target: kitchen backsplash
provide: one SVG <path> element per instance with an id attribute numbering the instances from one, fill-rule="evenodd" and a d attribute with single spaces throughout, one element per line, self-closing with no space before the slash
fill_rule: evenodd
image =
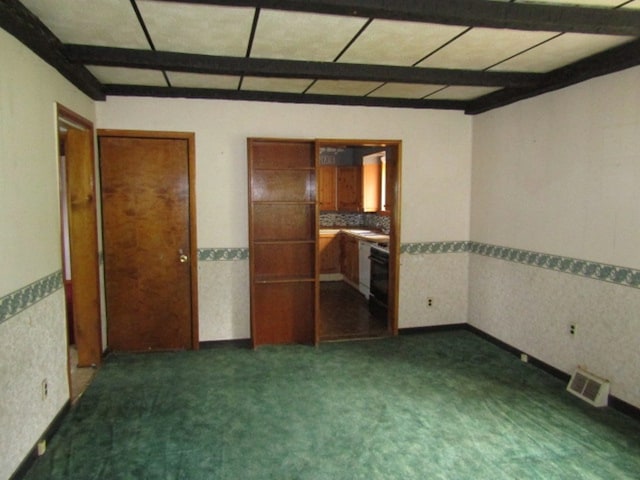
<path id="1" fill-rule="evenodd" d="M 381 231 L 387 235 L 390 231 L 390 217 L 373 213 L 354 213 L 332 212 L 320 212 L 320 227 L 363 227 L 375 230 Z"/>

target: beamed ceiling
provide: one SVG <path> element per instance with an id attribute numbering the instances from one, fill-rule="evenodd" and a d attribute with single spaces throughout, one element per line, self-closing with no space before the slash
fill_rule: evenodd
<path id="1" fill-rule="evenodd" d="M 640 64 L 640 0 L 544 0 L 530 1 L 466 0 L 220 0 L 0 0 L 0 26 L 11 33 L 96 101 L 111 95 L 202 98 L 416 108 L 457 109 L 473 115 L 589 79 Z"/>

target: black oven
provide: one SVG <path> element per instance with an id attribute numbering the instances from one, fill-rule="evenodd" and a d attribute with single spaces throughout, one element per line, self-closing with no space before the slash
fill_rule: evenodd
<path id="1" fill-rule="evenodd" d="M 375 245 L 371 247 L 370 260 L 371 264 L 369 307 L 370 312 L 376 317 L 387 319 L 388 301 L 389 265 L 389 252 L 386 246 Z"/>

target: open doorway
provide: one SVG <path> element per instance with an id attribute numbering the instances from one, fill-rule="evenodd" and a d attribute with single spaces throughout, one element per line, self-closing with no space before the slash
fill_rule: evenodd
<path id="1" fill-rule="evenodd" d="M 399 242 L 399 203 L 400 141 L 340 141 L 328 140 L 317 142 L 317 152 L 319 229 L 318 233 L 319 277 L 319 298 L 318 337 L 320 341 L 344 340 L 380 337 L 397 334 Z"/>
<path id="2" fill-rule="evenodd" d="M 95 368 L 101 363 L 102 346 L 99 295 L 99 271 L 93 141 L 93 126 L 91 122 L 58 104 L 57 115 L 62 257 L 62 265 L 69 353 L 68 361 L 70 396 L 71 400 L 76 400 L 93 377 Z"/>

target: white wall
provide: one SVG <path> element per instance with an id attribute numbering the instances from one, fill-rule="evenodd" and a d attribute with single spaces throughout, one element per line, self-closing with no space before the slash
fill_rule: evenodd
<path id="1" fill-rule="evenodd" d="M 471 157 L 471 118 L 457 112 L 423 110 L 284 104 L 232 101 L 108 97 L 106 102 L 95 104 L 98 128 L 180 131 L 191 131 L 196 133 L 196 179 L 198 248 L 246 248 L 248 244 L 248 228 L 246 139 L 250 137 L 373 139 L 398 139 L 403 141 L 401 185 L 402 189 L 401 242 L 425 242 L 449 240 L 467 240 L 469 235 L 469 204 Z M 219 262 L 202 262 L 199 266 L 200 300 L 200 335 L 202 341 L 247 337 L 249 329 L 247 260 L 224 265 Z M 399 326 L 429 325 L 429 321 L 412 315 L 421 309 L 423 299 L 409 291 L 400 295 L 404 306 Z M 448 290 L 441 299 L 459 311 L 457 317 L 466 316 L 466 294 L 461 301 L 456 291 Z M 402 255 L 404 266 L 420 260 L 417 256 Z M 456 278 L 466 277 L 467 264 L 455 263 L 462 270 Z M 235 280 L 221 285 L 220 278 L 228 275 Z M 457 297 L 449 303 L 445 296 Z M 431 269 L 430 275 L 437 275 L 437 269 Z"/>
<path id="2" fill-rule="evenodd" d="M 0 29 L 0 226 L 0 300 L 62 269 L 58 190 L 57 144 L 55 102 L 59 102 L 87 118 L 94 119 L 93 102 L 6 32 Z M 0 324 L 0 479 L 10 476 L 69 397 L 67 374 L 66 333 L 63 291 L 59 290 Z M 41 399 L 41 382 L 45 377 L 49 382 L 49 394 L 45 401 Z"/>
<path id="3" fill-rule="evenodd" d="M 471 241 L 573 258 L 598 264 L 610 264 L 634 270 L 640 267 L 640 107 L 640 67 L 583 83 L 474 117 L 473 140 Z M 640 328 L 640 288 L 613 283 L 473 254 L 471 255 L 469 322 L 508 343 L 568 373 L 579 364 L 612 380 L 612 394 L 640 407 L 638 332 Z M 577 335 L 569 335 L 569 326 L 577 323 Z"/>

